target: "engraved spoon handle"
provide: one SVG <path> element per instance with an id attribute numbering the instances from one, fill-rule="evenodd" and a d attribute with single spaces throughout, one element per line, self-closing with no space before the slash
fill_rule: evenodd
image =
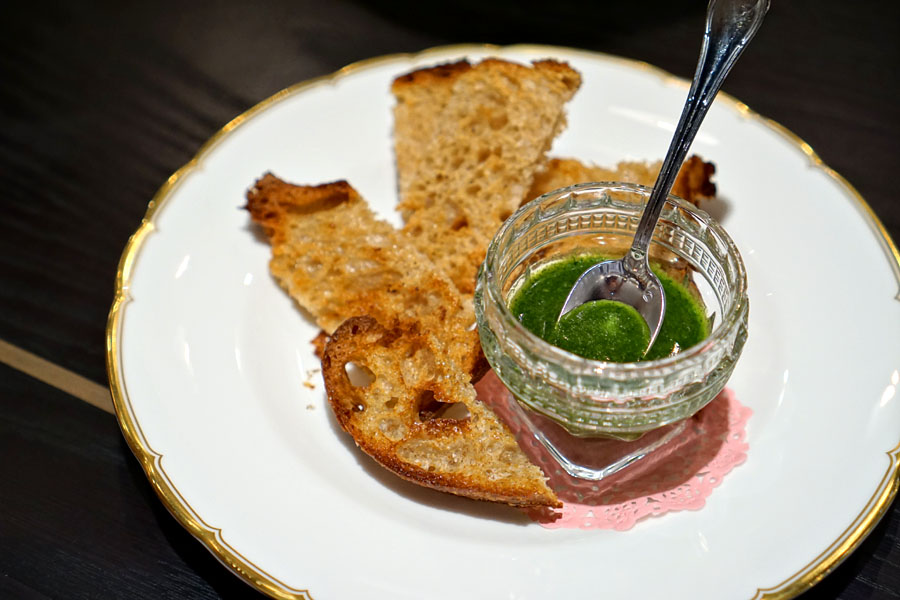
<path id="1" fill-rule="evenodd" d="M 631 249 L 625 258 L 626 264 L 640 269 L 644 262 L 656 223 L 686 155 L 706 114 L 728 73 L 759 28 L 769 5 L 769 0 L 710 0 L 707 10 L 706 26 L 699 61 L 683 111 L 653 190 L 638 226 Z"/>

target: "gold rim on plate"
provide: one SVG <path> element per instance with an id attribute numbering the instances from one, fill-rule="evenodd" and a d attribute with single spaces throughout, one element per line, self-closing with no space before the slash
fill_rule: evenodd
<path id="1" fill-rule="evenodd" d="M 503 47 L 492 45 L 455 45 L 430 48 L 418 53 L 396 54 L 375 57 L 350 64 L 333 73 L 295 84 L 269 97 L 233 119 L 207 141 L 190 161 L 172 174 L 151 199 L 140 226 L 127 242 L 117 269 L 115 297 L 109 313 L 106 331 L 107 373 L 116 414 L 122 433 L 160 499 L 169 512 L 221 562 L 252 587 L 275 598 L 290 600 L 312 600 L 309 591 L 293 588 L 280 581 L 244 556 L 224 539 L 221 530 L 206 523 L 174 486 L 161 466 L 162 456 L 150 447 L 132 411 L 123 374 L 119 351 L 123 309 L 130 299 L 129 287 L 136 260 L 144 241 L 155 229 L 154 218 L 184 176 L 198 166 L 206 155 L 226 136 L 254 116 L 282 100 L 319 84 L 331 82 L 364 69 L 394 61 L 412 61 L 434 55 L 479 53 L 524 50 L 548 55 L 573 54 L 620 63 L 630 68 L 654 74 L 667 83 L 688 86 L 688 82 L 648 63 L 601 53 L 562 47 L 525 44 Z M 800 570 L 775 586 L 757 590 L 753 600 L 794 598 L 820 581 L 854 551 L 881 519 L 900 487 L 900 441 L 897 445 L 887 453 L 890 463 L 875 492 L 862 511 L 836 540 Z M 813 167 L 821 170 L 837 183 L 852 199 L 875 234 L 887 257 L 899 286 L 900 282 L 900 252 L 874 211 L 849 182 L 825 164 L 808 144 L 784 126 L 760 115 L 728 94 L 720 93 L 717 101 L 727 103 L 745 117 L 757 121 L 797 146 L 809 159 Z M 896 298 L 900 301 L 900 287 Z"/>

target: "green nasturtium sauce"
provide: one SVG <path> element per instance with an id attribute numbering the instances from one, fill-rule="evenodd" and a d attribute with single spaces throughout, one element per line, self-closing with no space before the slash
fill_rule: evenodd
<path id="1" fill-rule="evenodd" d="M 646 355 L 642 356 L 649 339 L 649 330 L 644 320 L 635 309 L 620 302 L 605 300 L 590 302 L 568 313 L 557 323 L 557 318 L 570 289 L 585 270 L 606 258 L 594 255 L 581 255 L 549 264 L 540 269 L 520 287 L 510 303 L 510 310 L 528 330 L 547 342 L 586 358 L 618 362 L 633 362 L 663 358 L 675 354 L 700 342 L 708 336 L 708 327 L 703 306 L 685 287 L 657 269 L 653 269 L 662 284 L 666 299 L 666 309 L 662 326 L 655 342 Z"/>

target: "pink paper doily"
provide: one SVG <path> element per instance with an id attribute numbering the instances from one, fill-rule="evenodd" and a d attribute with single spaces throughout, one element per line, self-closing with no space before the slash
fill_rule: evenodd
<path id="1" fill-rule="evenodd" d="M 684 430 L 659 449 L 625 469 L 598 482 L 579 480 L 567 474 L 522 423 L 511 403 L 516 401 L 492 371 L 477 384 L 478 397 L 489 405 L 510 426 L 524 452 L 547 473 L 549 484 L 563 502 L 563 508 L 526 511 L 531 517 L 547 528 L 564 528 L 628 530 L 642 519 L 677 511 L 701 509 L 712 492 L 732 469 L 745 461 L 748 445 L 745 441 L 745 426 L 753 411 L 739 402 L 733 392 L 727 388 L 703 409 L 687 421 Z M 585 440 L 570 438 L 569 446 L 564 449 L 568 455 L 584 452 L 603 457 L 616 457 L 627 452 L 629 446 L 640 442 L 621 442 L 613 440 Z M 646 434 L 642 439 L 645 444 L 648 436 L 663 436 L 673 425 Z M 565 434 L 557 433 L 554 442 L 559 446 Z M 542 419 L 542 429 L 551 422 Z"/>

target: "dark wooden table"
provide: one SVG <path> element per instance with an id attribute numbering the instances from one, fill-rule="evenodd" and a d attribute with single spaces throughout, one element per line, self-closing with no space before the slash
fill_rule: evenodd
<path id="1" fill-rule="evenodd" d="M 260 596 L 225 569 L 164 510 L 125 443 L 110 410 L 103 340 L 119 255 L 156 189 L 226 122 L 282 88 L 364 58 L 458 42 L 539 43 L 573 46 L 640 59 L 689 79 L 695 64 L 705 3 L 651 1 L 614 3 L 559 0 L 550 3 L 480 2 L 432 3 L 286 0 L 258 3 L 224 1 L 184 3 L 165 0 L 140 4 L 115 2 L 70 3 L 12 2 L 0 7 L 0 598 L 239 598 Z M 890 181 L 900 173 L 899 5 L 894 1 L 776 0 L 761 32 L 726 84 L 725 90 L 802 137 L 864 196 L 895 240 L 900 239 L 900 200 Z M 864 544 L 803 598 L 900 598 L 900 506 L 896 501 Z"/>

